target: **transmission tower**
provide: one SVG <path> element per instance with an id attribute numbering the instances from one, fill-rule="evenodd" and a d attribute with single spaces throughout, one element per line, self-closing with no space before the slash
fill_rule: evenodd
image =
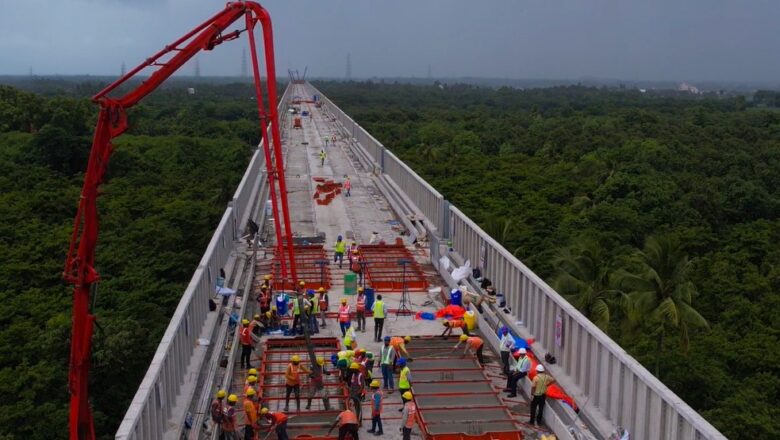
<path id="1" fill-rule="evenodd" d="M 351 56 L 348 52 L 346 60 L 346 80 L 351 80 L 352 76 Z"/>
<path id="2" fill-rule="evenodd" d="M 243 49 L 242 55 L 241 70 L 241 76 L 242 78 L 246 78 L 248 76 L 248 72 L 247 57 L 246 49 Z"/>
<path id="3" fill-rule="evenodd" d="M 123 61 L 121 65 L 121 71 L 120 76 L 124 76 L 126 73 L 126 65 L 124 61 Z"/>

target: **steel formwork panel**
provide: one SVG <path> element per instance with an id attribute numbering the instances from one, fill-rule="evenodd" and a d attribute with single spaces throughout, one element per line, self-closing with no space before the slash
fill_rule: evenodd
<path id="1" fill-rule="evenodd" d="M 379 292 L 394 291 L 399 291 L 406 287 L 407 291 L 426 291 L 429 285 L 420 266 L 406 247 L 402 244 L 363 245 L 359 246 L 360 255 L 365 263 L 366 277 L 372 288 Z M 406 260 L 410 262 L 404 267 L 399 264 L 399 260 Z"/>
<path id="2" fill-rule="evenodd" d="M 294 247 L 297 275 L 297 279 L 307 282 L 307 288 L 317 289 L 321 286 L 329 290 L 332 284 L 330 267 L 328 263 L 321 267 L 315 262 L 320 261 L 330 261 L 324 249 L 323 245 L 295 245 Z M 278 250 L 274 248 L 274 260 L 273 264 L 274 286 L 274 290 L 293 290 L 297 287 L 291 279 L 282 277 L 278 254 Z"/>
<path id="3" fill-rule="evenodd" d="M 445 408 L 463 408 L 463 403 L 458 396 L 452 395 L 441 396 L 435 395 L 422 395 L 417 391 L 416 403 L 418 407 L 422 409 Z M 468 404 L 470 408 L 479 407 L 498 407 L 502 406 L 502 402 L 495 393 L 487 393 L 483 394 L 474 394 L 468 395 Z M 417 389 L 417 384 L 414 388 Z"/>
<path id="4" fill-rule="evenodd" d="M 428 358 L 426 359 L 415 359 L 410 366 L 412 368 L 416 371 L 421 370 L 434 370 L 436 371 L 458 369 L 465 369 L 482 370 L 475 358 L 442 358 L 434 359 Z M 411 354 L 411 349 L 407 348 Z"/>
<path id="5" fill-rule="evenodd" d="M 453 381 L 484 381 L 485 377 L 480 370 L 462 370 L 438 371 L 419 371 L 415 370 L 413 374 L 415 384 L 430 382 Z"/>
<path id="6" fill-rule="evenodd" d="M 486 382 L 478 382 L 474 381 L 470 382 L 440 382 L 442 381 L 433 383 L 429 382 L 423 383 L 415 383 L 413 387 L 415 393 L 426 394 L 450 394 L 473 393 L 488 393 L 495 392 L 490 383 Z M 414 373 L 411 374 L 414 378 Z"/>

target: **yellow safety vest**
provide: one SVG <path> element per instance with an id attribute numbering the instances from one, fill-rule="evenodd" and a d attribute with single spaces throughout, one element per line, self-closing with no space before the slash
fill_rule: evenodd
<path id="1" fill-rule="evenodd" d="M 391 359 L 392 355 L 394 352 L 393 348 L 390 346 L 382 346 L 380 350 L 381 364 L 390 365 L 391 363 Z"/>
<path id="2" fill-rule="evenodd" d="M 319 300 L 317 296 L 314 296 L 311 301 L 312 303 L 312 312 L 315 313 L 319 313 L 320 311 L 319 304 Z"/>
<path id="3" fill-rule="evenodd" d="M 299 301 L 297 297 L 293 300 L 293 312 L 296 316 L 300 314 L 299 303 Z"/>
<path id="4" fill-rule="evenodd" d="M 374 318 L 380 318 L 380 319 L 385 317 L 384 312 L 384 305 L 383 301 L 379 300 L 376 300 L 373 306 L 373 314 Z"/>
<path id="5" fill-rule="evenodd" d="M 407 389 L 411 388 L 410 384 L 407 378 L 407 377 L 410 372 L 410 370 L 408 366 L 402 369 L 400 373 L 399 380 L 399 388 L 403 389 Z"/>
<path id="6" fill-rule="evenodd" d="M 344 254 L 346 246 L 344 241 L 343 240 L 341 241 L 337 241 L 335 245 L 335 252 Z"/>

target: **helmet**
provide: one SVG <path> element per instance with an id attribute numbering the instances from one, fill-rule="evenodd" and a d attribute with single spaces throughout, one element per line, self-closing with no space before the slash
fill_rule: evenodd
<path id="1" fill-rule="evenodd" d="M 509 331 L 507 327 L 504 326 L 503 328 L 502 326 L 501 333 L 504 335 L 508 334 Z"/>
<path id="2" fill-rule="evenodd" d="M 354 241 L 350 244 L 352 244 L 352 246 L 356 246 L 358 244 Z"/>
<path id="3" fill-rule="evenodd" d="M 216 396 L 218 399 L 222 399 L 226 397 L 226 391 L 222 389 L 217 392 Z"/>
<path id="4" fill-rule="evenodd" d="M 366 350 L 362 348 L 358 348 L 355 352 L 357 355 L 361 355 L 365 353 L 366 351 Z"/>
<path id="5" fill-rule="evenodd" d="M 271 313 L 272 312 L 268 311 L 266 313 L 265 311 L 265 316 L 269 318 L 271 317 Z"/>
<path id="6" fill-rule="evenodd" d="M 305 284 L 305 281 L 301 280 L 302 281 L 299 281 L 298 285 L 301 286 L 305 286 L 306 282 Z"/>
<path id="7" fill-rule="evenodd" d="M 342 241 L 343 239 L 344 238 L 340 235 L 338 235 L 337 240 L 338 241 Z"/>
<path id="8" fill-rule="evenodd" d="M 317 357 L 317 359 L 316 360 L 318 365 L 323 366 L 325 362 L 324 358 L 322 357 Z"/>
<path id="9" fill-rule="evenodd" d="M 409 391 L 407 391 L 403 393 L 402 397 L 407 400 L 407 401 L 412 400 L 413 396 L 411 392 Z"/>
<path id="10" fill-rule="evenodd" d="M 264 277 L 265 280 L 269 280 L 272 279 L 272 275 L 270 274 L 266 274 Z"/>
<path id="11" fill-rule="evenodd" d="M 545 369 L 542 364 L 538 364 L 536 367 L 536 371 L 539 372 L 544 372 L 545 370 Z"/>
<path id="12" fill-rule="evenodd" d="M 269 410 L 267 407 L 263 407 L 261 410 L 261 414 L 265 415 L 266 414 L 270 411 Z"/>
<path id="13" fill-rule="evenodd" d="M 379 380 L 375 379 L 371 381 L 370 386 L 372 388 L 378 388 L 380 387 L 380 383 Z"/>
<path id="14" fill-rule="evenodd" d="M 256 395 L 256 392 L 254 388 L 248 388 L 246 392 L 247 397 L 251 397 Z"/>
<path id="15" fill-rule="evenodd" d="M 374 355 L 372 352 L 368 352 L 367 351 L 366 356 L 368 359 L 373 359 Z"/>
<path id="16" fill-rule="evenodd" d="M 398 361 L 399 366 L 404 366 L 408 363 L 407 362 L 406 358 L 400 358 Z"/>
<path id="17" fill-rule="evenodd" d="M 300 362 L 300 357 L 298 355 L 294 355 L 291 357 L 291 361 L 294 362 Z"/>
<path id="18" fill-rule="evenodd" d="M 346 298 L 342 298 L 341 300 L 341 304 L 345 304 L 347 303 L 347 299 Z"/>
<path id="19" fill-rule="evenodd" d="M 384 342 L 389 342 L 391 341 L 391 337 L 389 336 L 385 336 L 384 338 Z"/>
<path id="20" fill-rule="evenodd" d="M 249 376 L 248 375 L 247 382 L 251 384 L 252 383 L 256 383 L 257 381 L 257 377 L 253 375 Z"/>
<path id="21" fill-rule="evenodd" d="M 358 254 L 359 252 L 359 250 L 357 249 L 353 249 L 352 252 L 354 254 Z"/>
<path id="22" fill-rule="evenodd" d="M 347 352 L 345 351 L 340 351 L 337 354 L 337 358 L 339 359 L 348 357 L 347 356 Z"/>
<path id="23" fill-rule="evenodd" d="M 405 336 L 404 339 L 405 342 L 407 343 L 411 342 L 412 339 L 411 336 Z"/>
<path id="24" fill-rule="evenodd" d="M 468 338 L 468 336 L 464 334 L 460 336 L 459 340 L 462 342 L 466 341 Z"/>
<path id="25" fill-rule="evenodd" d="M 318 290 L 318 292 L 324 292 L 326 291 L 324 287 L 320 287 Z"/>
<path id="26" fill-rule="evenodd" d="M 277 310 L 277 306 L 276 305 L 272 305 L 270 309 L 270 310 L 275 311 Z"/>
<path id="27" fill-rule="evenodd" d="M 512 355 L 515 359 L 518 359 L 520 356 L 520 352 L 518 351 L 514 351 L 513 350 Z"/>
<path id="28" fill-rule="evenodd" d="M 449 326 L 449 321 L 447 320 L 443 320 L 442 323 L 442 325 L 446 327 Z"/>
<path id="29" fill-rule="evenodd" d="M 360 367 L 360 365 L 356 362 L 352 362 L 349 368 L 352 370 L 358 370 Z"/>
<path id="30" fill-rule="evenodd" d="M 228 400 L 230 403 L 236 403 L 238 401 L 238 397 L 234 394 L 230 394 L 232 395 L 229 395 Z"/>
<path id="31" fill-rule="evenodd" d="M 527 352 L 525 348 L 520 348 L 518 351 L 519 354 L 526 354 Z"/>
<path id="32" fill-rule="evenodd" d="M 357 290 L 359 293 L 364 292 L 365 289 L 363 287 L 359 287 Z"/>
<path id="33" fill-rule="evenodd" d="M 252 368 L 248 371 L 248 375 L 251 376 L 257 376 L 257 370 L 254 368 Z"/>
<path id="34" fill-rule="evenodd" d="M 353 350 L 347 350 L 346 353 L 346 357 L 350 357 L 348 358 L 354 357 L 355 353 Z"/>
<path id="35" fill-rule="evenodd" d="M 256 320 L 259 320 L 261 318 L 259 314 L 255 314 L 253 318 Z"/>
<path id="36" fill-rule="evenodd" d="M 247 326 L 245 325 L 249 325 L 250 321 L 247 319 L 243 319 L 242 321 L 242 325 Z"/>

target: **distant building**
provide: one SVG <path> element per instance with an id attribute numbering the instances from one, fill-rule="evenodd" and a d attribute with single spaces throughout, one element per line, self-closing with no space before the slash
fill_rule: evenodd
<path id="1" fill-rule="evenodd" d="M 690 93 L 695 94 L 699 94 L 701 93 L 698 88 L 685 82 L 683 82 L 678 85 L 678 91 L 681 91 Z"/>

